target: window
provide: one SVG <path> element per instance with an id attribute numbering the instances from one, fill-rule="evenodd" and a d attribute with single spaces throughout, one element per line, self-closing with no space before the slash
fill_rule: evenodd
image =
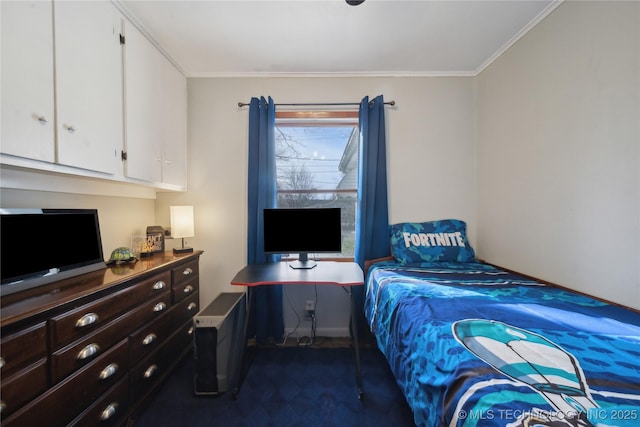
<path id="1" fill-rule="evenodd" d="M 331 257 L 346 257 L 350 258 L 354 257 L 356 215 L 359 133 L 357 112 L 318 111 L 308 112 L 276 112 L 276 126 L 275 131 L 278 207 L 339 207 L 342 211 L 342 254 L 322 254 Z"/>

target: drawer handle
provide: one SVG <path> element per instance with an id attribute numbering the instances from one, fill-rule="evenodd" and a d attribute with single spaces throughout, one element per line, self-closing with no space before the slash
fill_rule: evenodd
<path id="1" fill-rule="evenodd" d="M 192 325 L 188 330 L 188 335 L 193 335 L 194 329 L 194 328 Z"/>
<path id="2" fill-rule="evenodd" d="M 114 402 L 110 404 L 101 412 L 100 417 L 100 421 L 105 421 L 111 418 L 116 414 L 118 407 L 119 406 L 117 402 Z"/>
<path id="3" fill-rule="evenodd" d="M 98 321 L 99 320 L 99 316 L 95 313 L 87 313 L 77 320 L 76 325 L 76 327 L 81 328 L 88 326 Z"/>
<path id="4" fill-rule="evenodd" d="M 153 364 L 154 365 L 149 366 L 145 372 L 143 373 L 144 378 L 149 378 L 154 375 L 158 368 L 157 365 Z"/>
<path id="5" fill-rule="evenodd" d="M 4 401 L 0 401 L 0 413 L 2 413 L 6 407 L 6 403 Z"/>
<path id="6" fill-rule="evenodd" d="M 0 357 L 0 369 L 5 365 L 5 361 L 3 357 Z"/>
<path id="7" fill-rule="evenodd" d="M 190 311 L 191 311 L 197 308 L 197 304 L 193 302 L 191 303 L 187 306 L 187 310 Z"/>
<path id="8" fill-rule="evenodd" d="M 84 360 L 93 356 L 100 350 L 100 346 L 97 344 L 93 343 L 88 345 L 79 352 L 76 358 L 78 360 Z"/>
<path id="9" fill-rule="evenodd" d="M 154 333 L 150 333 L 143 339 L 142 344 L 145 346 L 152 344 L 157 338 L 157 337 Z"/>
<path id="10" fill-rule="evenodd" d="M 119 367 L 116 363 L 111 363 L 113 364 L 110 364 L 101 371 L 99 375 L 99 379 L 102 380 L 106 379 L 110 377 L 116 373 Z"/>
<path id="11" fill-rule="evenodd" d="M 153 286 L 153 290 L 160 290 L 165 288 L 166 284 L 164 281 L 157 281 Z"/>
<path id="12" fill-rule="evenodd" d="M 194 289 L 192 285 L 187 285 L 183 290 L 184 293 L 189 293 L 193 291 Z"/>
<path id="13" fill-rule="evenodd" d="M 193 272 L 194 271 L 190 268 L 186 268 L 184 269 L 182 274 L 186 276 L 191 275 Z"/>
<path id="14" fill-rule="evenodd" d="M 155 305 L 153 309 L 154 312 L 160 312 L 166 309 L 166 305 L 164 302 L 160 302 Z"/>

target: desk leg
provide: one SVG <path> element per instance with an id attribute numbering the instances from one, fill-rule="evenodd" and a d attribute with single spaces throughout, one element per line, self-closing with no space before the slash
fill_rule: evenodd
<path id="1" fill-rule="evenodd" d="M 247 333 L 254 293 L 251 289 L 247 289 L 247 303 L 245 320 L 243 328 L 241 353 L 235 377 L 235 382 L 232 395 L 234 400 L 236 400 L 245 376 L 245 366 L 247 363 Z"/>
<path id="2" fill-rule="evenodd" d="M 356 381 L 358 389 L 358 399 L 362 401 L 364 393 L 363 394 L 362 378 L 360 362 L 360 357 L 358 335 L 358 328 L 357 317 L 355 307 L 355 301 L 353 293 L 351 288 L 349 288 L 349 292 L 351 301 L 351 312 L 352 334 L 352 339 L 355 351 L 356 365 Z"/>

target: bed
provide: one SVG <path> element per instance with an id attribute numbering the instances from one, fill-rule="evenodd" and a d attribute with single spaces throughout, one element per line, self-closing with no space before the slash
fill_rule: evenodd
<path id="1" fill-rule="evenodd" d="M 424 223 L 404 223 L 391 226 L 391 243 L 393 258 L 373 263 L 367 270 L 365 304 L 365 315 L 379 347 L 386 357 L 397 382 L 413 412 L 415 425 L 423 426 L 640 426 L 640 313 L 528 278 L 478 261 L 466 238 L 466 224 L 456 219 Z M 434 235 L 442 234 L 439 245 Z"/>

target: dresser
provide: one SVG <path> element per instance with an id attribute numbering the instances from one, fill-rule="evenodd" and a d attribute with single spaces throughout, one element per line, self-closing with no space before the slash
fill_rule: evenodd
<path id="1" fill-rule="evenodd" d="M 199 310 L 199 259 L 201 250 L 178 256 L 168 252 L 140 259 L 137 263 L 116 266 L 64 280 L 38 288 L 2 297 L 0 316 L 0 399 L 2 427 L 21 426 L 116 426 L 130 424 L 144 407 L 145 401 L 185 356 L 191 354 L 193 346 L 193 317 Z"/>

